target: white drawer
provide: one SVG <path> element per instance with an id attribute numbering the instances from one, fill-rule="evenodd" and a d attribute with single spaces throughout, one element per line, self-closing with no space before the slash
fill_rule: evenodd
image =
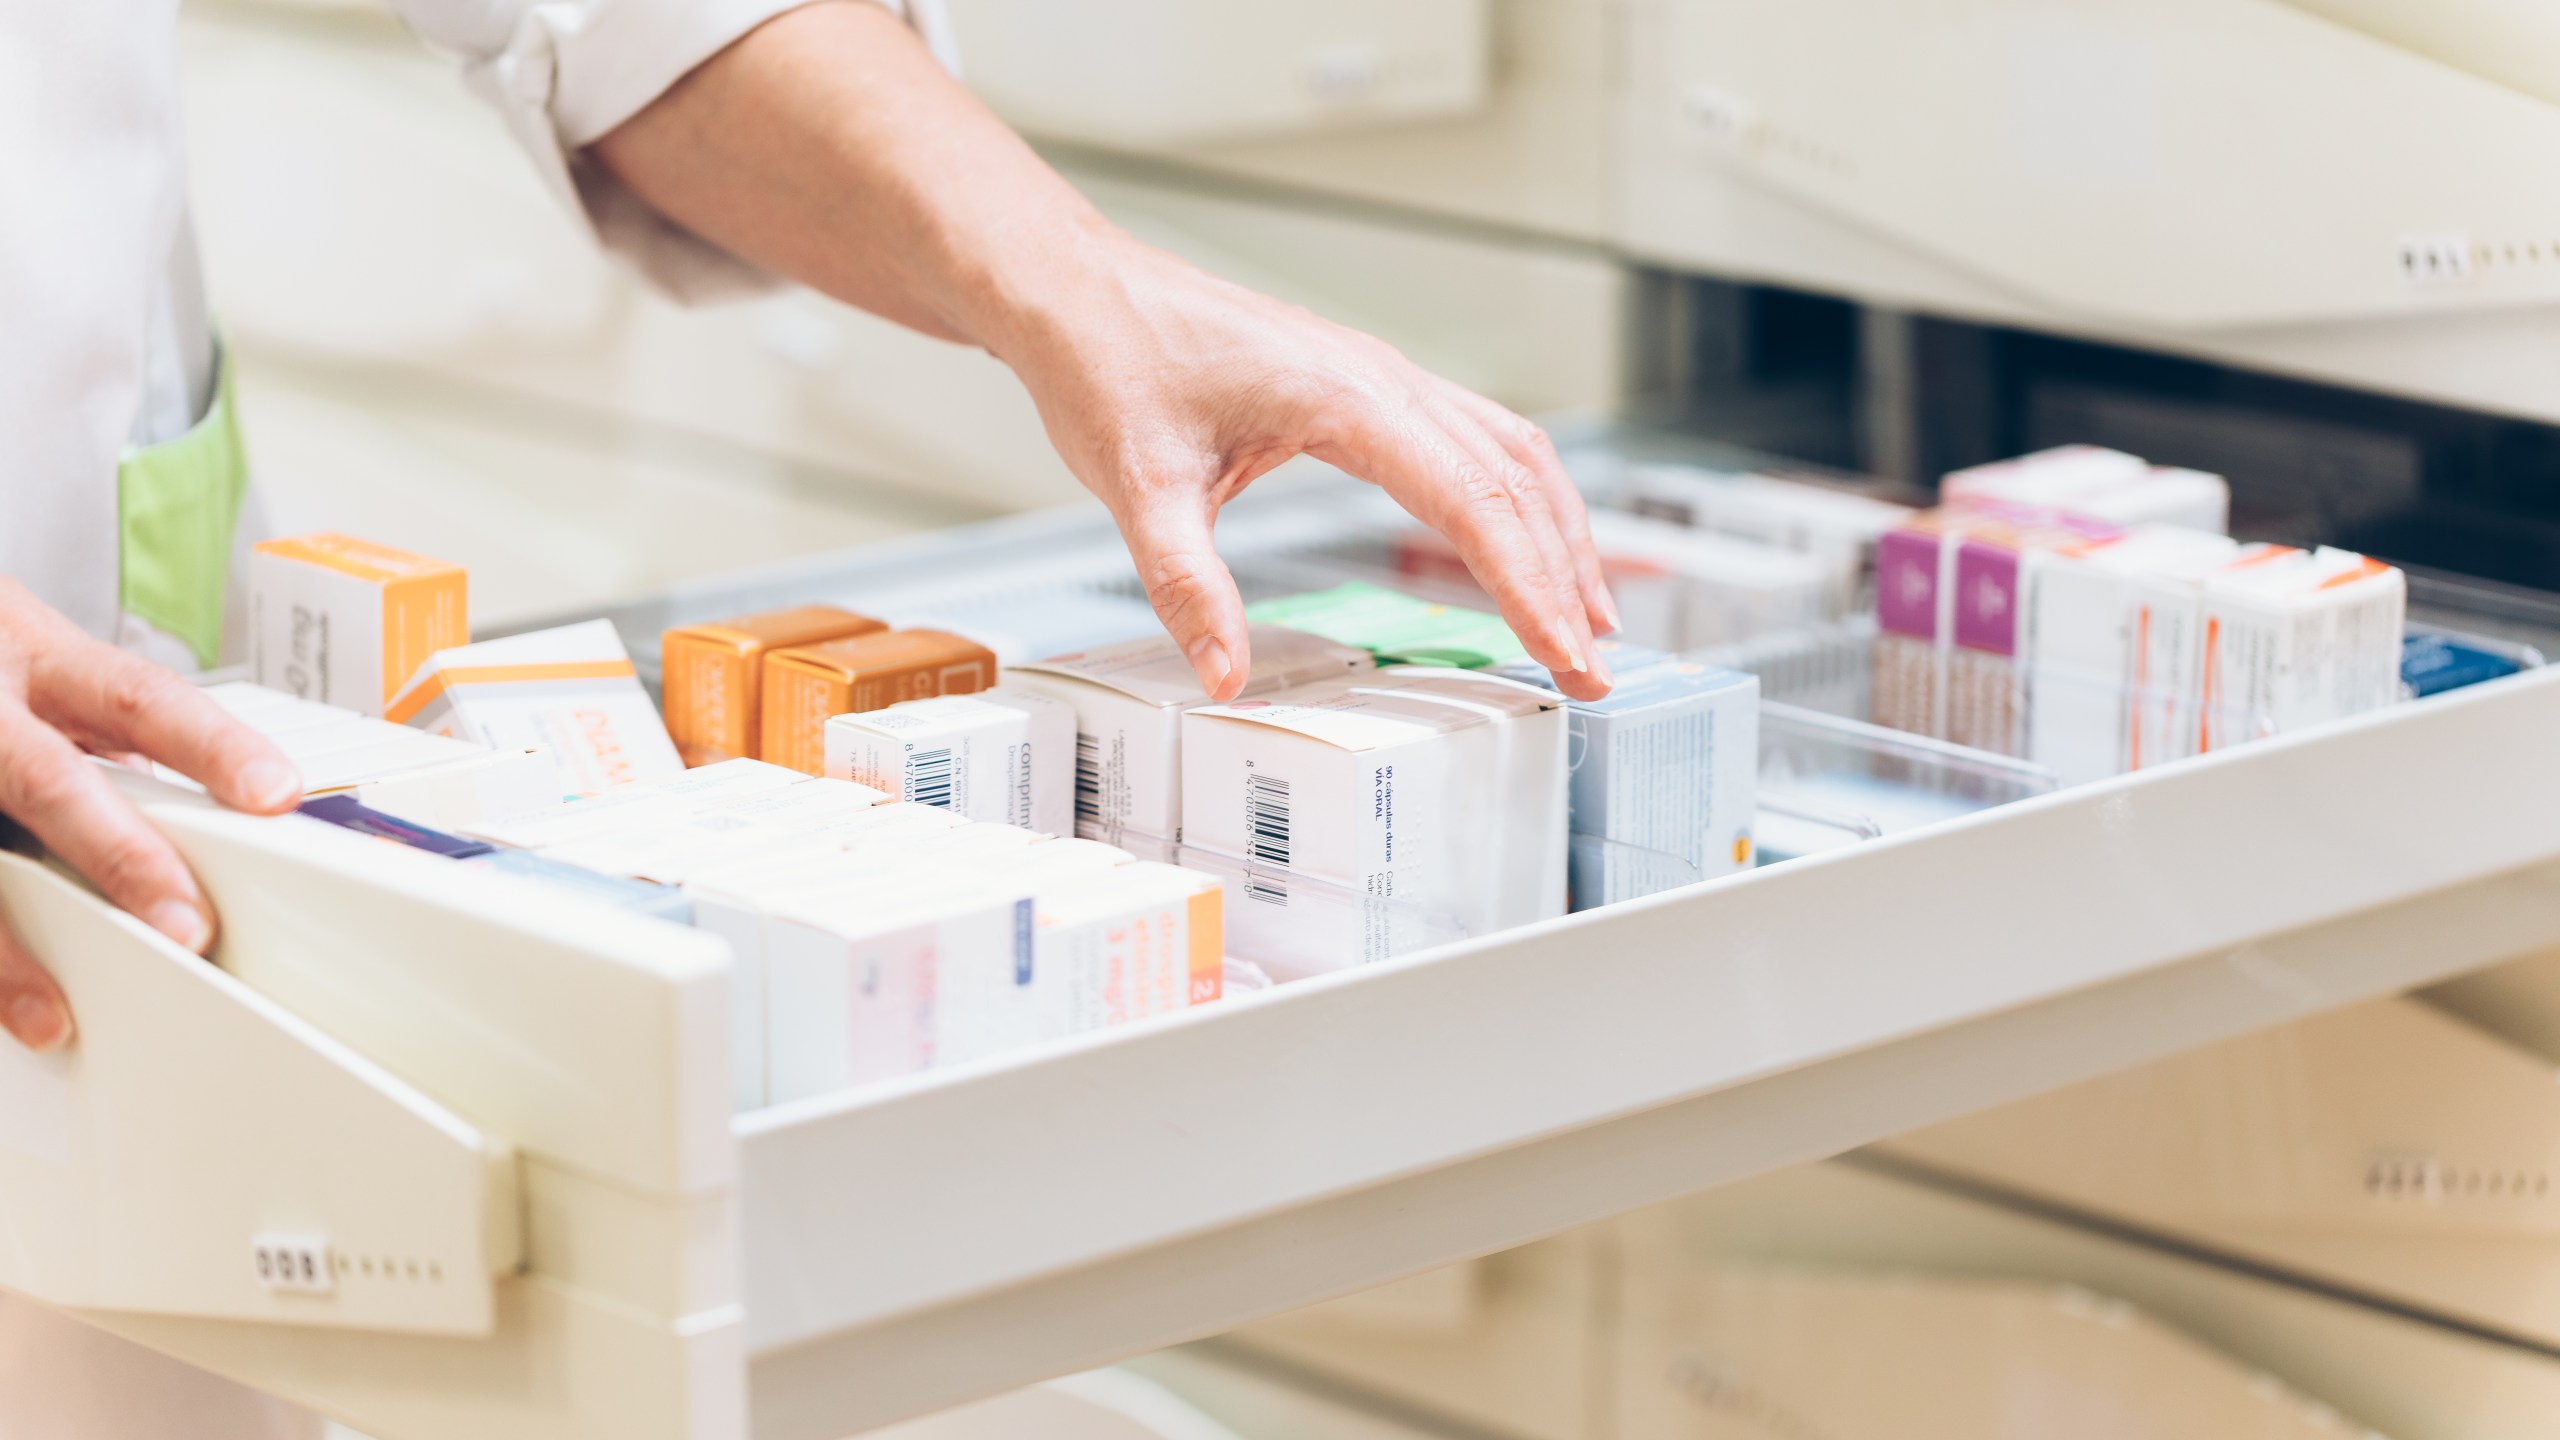
<path id="1" fill-rule="evenodd" d="M 2560 673 L 2536 673 L 1760 870 L 1094 1036 L 724 1122 L 724 967 L 691 931 L 518 910 L 518 892 L 445 893 L 425 881 L 438 861 L 313 825 L 164 811 L 227 918 L 233 986 L 196 987 L 195 1000 L 283 1034 L 289 1012 L 350 1049 L 302 1104 L 271 1098 L 325 1155 L 352 1087 L 392 1089 L 513 1162 L 479 1192 L 518 1198 L 523 1268 L 494 1280 L 487 1317 L 395 1328 L 309 1300 L 291 1322 L 214 1316 L 181 1295 L 90 1318 L 396 1440 L 588 1435 L 626 1440 L 822 1440 L 1132 1354 L 2228 1036 L 2560 944 L 2560 771 L 2541 752 L 2560 727 Z M 619 617 L 633 638 L 710 609 L 1082 574 L 1111 537 L 1095 518 L 1020 518 L 682 595 Z M 207 1162 L 201 1185 L 242 1216 L 293 1215 L 302 1233 L 352 1233 L 365 1222 L 294 1171 Z M 186 966 L 135 925 L 110 926 L 117 955 L 31 940 L 71 979 L 95 1041 L 122 1022 L 101 967 Z M 88 1087 L 202 1084 L 225 1053 L 209 1042 L 62 1070 L 78 1128 Z M 0 1147 L 0 1209 L 81 1178 Z M 1303 511 L 1242 508 L 1227 537 L 1238 550 L 1278 541 Z M 21 865 L 0 874 L 70 909 L 95 903 Z M 0 1246 L 0 1282 L 45 1296 L 50 1283 Z M 467 1185 L 412 1220 L 451 1227 Z M 203 1262 L 248 1264 L 246 1234 Z"/>

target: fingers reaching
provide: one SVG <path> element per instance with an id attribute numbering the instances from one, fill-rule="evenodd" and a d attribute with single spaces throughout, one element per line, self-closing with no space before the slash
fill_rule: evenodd
<path id="1" fill-rule="evenodd" d="M 0 916 L 0 1027 L 27 1049 L 43 1052 L 59 1049 L 72 1039 L 73 1027 L 68 1003 L 53 978 L 23 949 Z"/>
<path id="2" fill-rule="evenodd" d="M 1250 657 L 1243 601 L 1230 572 L 1215 552 L 1209 503 L 1195 490 L 1143 496 L 1119 520 L 1151 605 L 1192 666 L 1207 696 L 1217 701 L 1231 700 L 1241 692 L 1250 668 Z"/>
<path id="3" fill-rule="evenodd" d="M 1470 413 L 1537 481 L 1571 555 L 1578 586 L 1596 634 L 1614 634 L 1623 624 L 1606 582 L 1584 502 L 1543 428 L 1466 388 L 1444 380 L 1439 382 L 1449 401 Z"/>
<path id="4" fill-rule="evenodd" d="M 1470 414 L 1443 397 L 1426 397 L 1425 407 L 1442 429 L 1502 485 L 1524 530 L 1536 548 L 1555 609 L 1570 628 L 1577 650 L 1587 664 L 1582 672 L 1557 672 L 1557 682 L 1578 696 L 1604 694 L 1613 681 L 1593 640 L 1602 628 L 1595 624 L 1585 601 L 1572 550 L 1540 480 Z"/>
<path id="5" fill-rule="evenodd" d="M 1355 402 L 1333 428 L 1335 435 L 1313 453 L 1385 489 L 1406 510 L 1448 537 L 1534 659 L 1554 673 L 1566 694 L 1591 699 L 1606 693 L 1610 683 L 1591 644 L 1592 626 L 1578 578 L 1579 568 L 1542 483 L 1472 417 L 1436 393 L 1419 392 L 1409 407 Z"/>
<path id="6" fill-rule="evenodd" d="M 302 799 L 302 783 L 292 763 L 269 741 L 241 723 L 202 690 L 166 670 L 108 646 L 85 643 L 36 662 L 28 702 L 37 717 L 98 754 L 134 753 L 160 762 L 202 783 L 215 798 L 234 808 L 255 813 L 281 813 Z"/>
<path id="7" fill-rule="evenodd" d="M 93 764 L 58 731 L 16 705 L 0 699 L 0 811 L 9 814 L 72 867 L 98 885 L 107 897 L 179 944 L 201 954 L 215 934 L 212 912 L 195 880 L 171 845 L 122 799 Z"/>

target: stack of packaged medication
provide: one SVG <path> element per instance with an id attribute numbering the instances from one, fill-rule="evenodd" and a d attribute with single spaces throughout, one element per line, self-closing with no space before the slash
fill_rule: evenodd
<path id="1" fill-rule="evenodd" d="M 1147 638 L 1056 656 L 1008 670 L 1001 691 L 1021 705 L 1042 698 L 1063 705 L 1072 714 L 1073 767 L 1063 772 L 1073 805 L 1075 834 L 1127 848 L 1145 858 L 1171 860 L 1182 836 L 1182 714 L 1210 703 L 1175 642 L 1160 632 Z M 1362 649 L 1277 625 L 1255 624 L 1249 629 L 1250 673 L 1240 700 L 1371 669 L 1373 659 Z M 1034 783 L 1043 793 L 1062 782 L 1045 767 Z"/>
<path id="2" fill-rule="evenodd" d="M 979 692 L 996 683 L 996 659 L 991 650 L 945 630 L 916 629 L 885 631 L 772 651 L 765 656 L 760 714 L 759 757 L 813 776 L 823 772 L 826 722 L 836 715 L 880 710 L 905 700 Z"/>
<path id="3" fill-rule="evenodd" d="M 244 724 L 272 741 L 298 767 L 308 796 L 347 795 L 360 805 L 424 825 L 442 828 L 514 816 L 559 803 L 567 790 L 550 751 L 531 747 L 500 749 L 421 731 L 247 682 L 211 685 L 205 692 Z M 163 768 L 161 777 L 183 785 L 193 783 Z"/>
<path id="4" fill-rule="evenodd" d="M 266 542 L 254 547 L 248 568 L 251 678 L 267 688 L 503 752 L 542 751 L 558 769 L 554 793 L 593 794 L 623 783 L 665 778 L 682 764 L 613 626 L 603 620 L 470 644 L 466 574 L 461 567 L 339 534 L 323 533 Z M 301 752 L 323 778 L 314 788 L 340 788 L 355 771 L 321 762 L 315 750 Z"/>
<path id="5" fill-rule="evenodd" d="M 1686 465 L 1649 464 L 1630 467 L 1623 500 L 1636 514 L 1812 556 L 1826 577 L 1825 619 L 1844 619 L 1859 605 L 1873 572 L 1876 541 L 1910 520 L 1915 512 L 1911 506 L 1804 479 L 1772 474 L 1727 472 Z"/>
<path id="6" fill-rule="evenodd" d="M 766 657 L 774 651 L 873 634 L 888 628 L 883 622 L 832 606 L 810 605 L 667 630 L 661 636 L 661 686 L 666 728 L 688 767 L 734 758 L 759 758 L 761 747 L 761 708 Z"/>
<path id="7" fill-rule="evenodd" d="M 1956 506 L 1989 503 L 2046 508 L 2116 525 L 2164 524 L 2222 534 L 2229 530 L 2230 490 L 2224 477 L 2197 470 L 2156 466 L 2125 452 L 2088 445 L 2068 445 L 1950 473 L 1941 479 L 1941 504 Z"/>
<path id="8" fill-rule="evenodd" d="M 969 819 L 1019 826 L 1049 834 L 1068 835 L 1075 829 L 1076 713 L 1063 702 L 1024 687 L 1007 685 L 968 696 L 948 696 L 903 702 L 878 711 L 831 717 L 824 730 L 824 775 L 873 787 L 904 801 L 951 810 Z"/>
<path id="9" fill-rule="evenodd" d="M 2089 446 L 2068 446 L 1950 474 L 1942 485 L 1943 503 L 1880 537 L 1876 550 L 1876 615 L 1880 636 L 1874 654 L 1870 716 L 1878 723 L 2005 755 L 2030 754 L 2028 646 L 2031 557 L 2050 553 L 2087 554 L 2121 539 L 2129 526 L 2156 527 L 2218 537 L 2227 524 L 2230 491 L 2219 475 L 2153 466 L 2126 453 Z"/>
<path id="10" fill-rule="evenodd" d="M 2049 765 L 2064 783 L 2077 783 L 2388 704 L 2397 699 L 2406 589 L 2399 570 L 2351 551 L 2239 544 L 2214 533 L 2158 524 L 2123 530 L 2053 514 L 2021 523 L 2014 514 L 1977 510 L 1938 513 L 1887 538 L 1880 550 L 1878 616 L 1871 716 L 1879 723 Z"/>
<path id="11" fill-rule="evenodd" d="M 1589 516 L 1595 545 L 1621 616 L 1623 639 L 1667 652 L 1723 644 L 1793 629 L 1830 617 L 1839 580 L 1834 567 L 1814 556 L 1760 542 L 1618 511 L 1594 509 Z M 1437 532 L 1413 528 L 1397 536 L 1395 559 L 1399 572 L 1472 597 L 1481 595 L 1454 546 Z"/>
<path id="12" fill-rule="evenodd" d="M 1481 935 L 1565 913 L 1567 894 L 1567 730 L 1560 696 L 1516 681 L 1440 668 L 1398 666 L 1182 714 L 1182 820 L 1185 861 L 1218 871 L 1229 887 L 1236 950 L 1281 978 L 1374 961 L 1454 935 Z"/>
<path id="13" fill-rule="evenodd" d="M 733 1093 L 740 1108 L 789 1100 L 1218 999 L 1222 992 L 1225 900 L 1218 880 L 1095 842 L 1059 839 L 1020 826 L 972 821 L 951 809 L 896 800 L 876 788 L 736 759 L 470 832 L 511 852 L 629 882 L 681 888 L 695 925 L 726 937 L 733 950 Z"/>
<path id="14" fill-rule="evenodd" d="M 1877 639 L 1873 664 L 1870 716 L 1877 723 L 2002 754 L 2017 755 L 2023 750 L 2022 691 L 2017 659 L 2024 608 L 2021 597 L 2024 557 L 2042 550 L 2080 545 L 2121 534 L 2116 527 L 2051 510 L 1987 503 L 1924 512 L 1880 540 L 1877 552 Z"/>

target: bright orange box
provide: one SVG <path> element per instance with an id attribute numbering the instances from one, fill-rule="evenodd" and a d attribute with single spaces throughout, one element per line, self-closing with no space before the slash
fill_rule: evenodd
<path id="1" fill-rule="evenodd" d="M 324 532 L 255 544 L 248 565 L 251 676 L 257 683 L 305 698 L 377 715 L 436 651 L 469 643 L 465 568 L 339 534 Z"/>
<path id="2" fill-rule="evenodd" d="M 768 652 L 764 668 L 759 759 L 814 775 L 823 773 L 825 723 L 835 715 L 876 711 L 907 700 L 978 692 L 996 684 L 997 658 L 987 648 L 948 632 L 921 629 L 893 631 Z"/>
<path id="3" fill-rule="evenodd" d="M 667 729 L 686 765 L 697 766 L 728 759 L 759 758 L 764 661 L 769 652 L 886 631 L 886 623 L 830 605 L 805 606 L 664 631 L 661 642 L 662 708 Z"/>

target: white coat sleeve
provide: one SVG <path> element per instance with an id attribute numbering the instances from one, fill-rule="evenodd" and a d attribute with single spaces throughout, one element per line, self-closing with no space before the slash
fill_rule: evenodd
<path id="1" fill-rule="evenodd" d="M 776 278 L 662 216 L 582 154 L 585 147 L 640 111 L 684 75 L 765 21 L 812 0 L 392 0 L 405 21 L 429 45 L 459 57 L 472 87 L 495 105 L 549 188 L 581 217 L 600 242 L 674 297 L 694 303 L 771 288 Z M 956 70 L 956 57 L 941 0 L 871 0 L 909 19 L 944 65 Z"/>

